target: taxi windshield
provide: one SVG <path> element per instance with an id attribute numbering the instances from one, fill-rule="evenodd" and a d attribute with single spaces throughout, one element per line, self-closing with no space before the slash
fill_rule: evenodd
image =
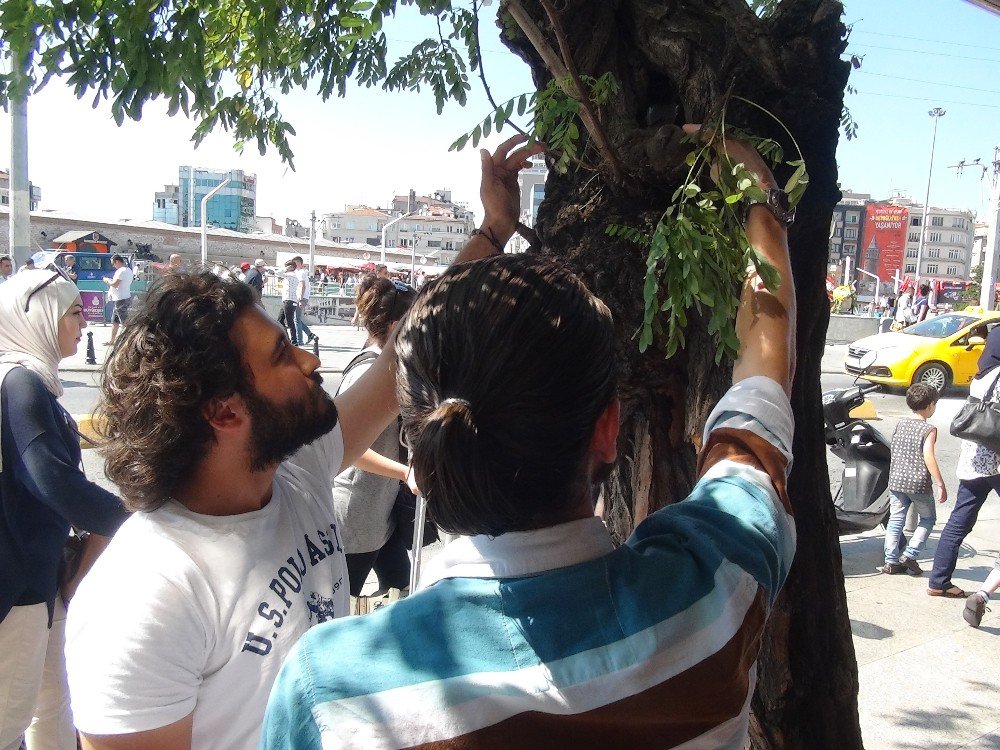
<path id="1" fill-rule="evenodd" d="M 915 325 L 908 327 L 904 332 L 908 334 L 940 339 L 953 335 L 964 328 L 977 322 L 980 318 L 957 314 L 946 314 L 927 319 Z"/>

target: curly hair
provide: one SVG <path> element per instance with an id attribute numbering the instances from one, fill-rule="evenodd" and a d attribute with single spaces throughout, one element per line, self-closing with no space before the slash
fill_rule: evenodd
<path id="1" fill-rule="evenodd" d="M 231 279 L 222 279 L 208 272 L 167 274 L 152 287 L 142 307 L 134 312 L 103 367 L 102 398 L 96 421 L 105 441 L 106 475 L 119 487 L 129 510 L 153 510 L 168 500 L 182 480 L 188 478 L 213 439 L 213 431 L 200 412 L 204 404 L 213 398 L 224 398 L 248 390 L 249 377 L 239 351 L 228 335 L 236 319 L 256 302 L 251 287 Z"/>

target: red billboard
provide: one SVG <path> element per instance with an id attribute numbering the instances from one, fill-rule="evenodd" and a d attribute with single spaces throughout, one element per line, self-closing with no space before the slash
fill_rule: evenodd
<path id="1" fill-rule="evenodd" d="M 891 204 L 871 203 L 866 206 L 864 230 L 861 251 L 861 267 L 867 271 L 877 274 L 883 282 L 891 280 L 897 269 L 901 275 L 904 271 L 904 259 L 909 220 L 909 212 L 906 207 Z"/>

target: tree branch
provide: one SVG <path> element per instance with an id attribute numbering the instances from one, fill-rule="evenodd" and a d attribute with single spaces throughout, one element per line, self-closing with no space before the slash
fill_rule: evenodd
<path id="1" fill-rule="evenodd" d="M 603 127 L 593 111 L 590 98 L 573 66 L 572 58 L 567 40 L 560 23 L 548 0 L 541 0 L 542 5 L 548 15 L 561 50 L 565 63 L 546 42 L 542 33 L 519 0 L 508 0 L 507 9 L 544 62 L 549 71 L 566 94 L 578 100 L 580 104 L 580 118 L 605 162 L 609 165 L 616 182 L 620 184 L 624 181 L 624 171 L 617 155 L 611 145 Z"/>
<path id="2" fill-rule="evenodd" d="M 495 101 L 486 79 L 481 48 L 478 27 L 479 29 L 479 17 L 478 6 L 479 0 L 473 0 L 472 9 L 474 18 L 473 31 L 473 37 L 478 64 L 480 78 L 486 95 L 489 102 L 496 112 L 499 108 Z M 510 119 L 505 117 L 504 121 L 509 125 L 517 132 L 523 135 L 528 134 Z"/>

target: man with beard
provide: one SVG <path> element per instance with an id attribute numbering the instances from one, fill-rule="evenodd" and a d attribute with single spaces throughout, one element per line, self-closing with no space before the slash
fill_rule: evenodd
<path id="1" fill-rule="evenodd" d="M 297 347 L 257 303 L 250 286 L 206 273 L 164 275 L 131 320 L 105 367 L 99 420 L 105 441 L 106 472 L 134 512 L 84 581 L 74 599 L 67 628 L 67 660 L 74 718 L 86 748 L 256 748 L 267 696 L 283 660 L 297 639 L 313 624 L 349 613 L 349 583 L 330 490 L 335 476 L 352 464 L 387 476 L 406 468 L 364 452 L 396 416 L 394 377 L 395 350 L 391 339 L 365 375 L 334 401 L 322 390 L 317 357 Z M 470 260 L 494 251 L 491 239 L 518 214 L 516 173 L 541 146 L 516 148 L 524 140 L 516 137 L 483 159 L 484 234 L 473 237 L 459 257 Z"/>

